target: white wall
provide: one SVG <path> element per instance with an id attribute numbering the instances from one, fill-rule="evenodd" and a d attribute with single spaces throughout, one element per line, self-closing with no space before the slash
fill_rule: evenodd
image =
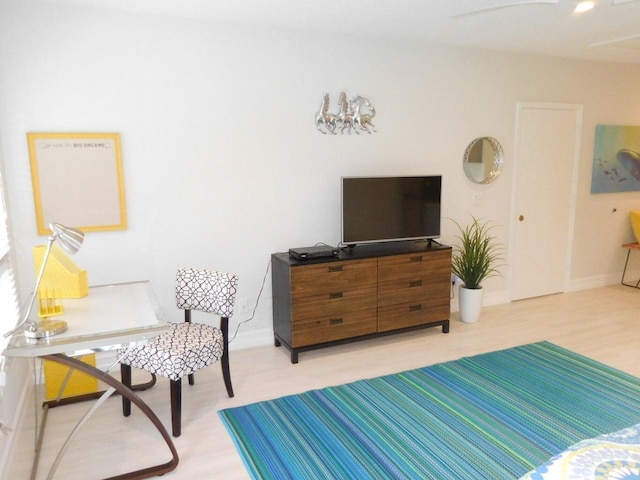
<path id="1" fill-rule="evenodd" d="M 0 5 L 0 125 L 22 292 L 28 292 L 33 281 L 31 247 L 47 239 L 37 236 L 26 140 L 26 132 L 120 132 L 122 139 L 129 227 L 126 231 L 92 233 L 74 260 L 87 271 L 92 284 L 150 278 L 168 317 L 179 319 L 173 303 L 173 278 L 176 268 L 189 265 L 231 271 L 240 275 L 240 298 L 255 301 L 272 252 L 323 242 L 336 245 L 339 240 L 339 178 L 343 175 L 444 174 L 443 215 L 464 222 L 470 214 L 497 222 L 505 244 L 509 236 L 516 101 L 572 103 L 585 105 L 571 279 L 574 285 L 591 286 L 618 280 L 624 258 L 619 244 L 631 239 L 626 212 L 637 203 L 638 194 L 589 194 L 595 124 L 640 124 L 640 66 L 577 61 L 428 46 L 420 44 L 240 27 L 207 21 L 88 9 L 55 7 L 35 1 L 5 0 Z M 339 91 L 370 97 L 376 108 L 377 135 L 327 136 L 315 131 L 313 120 L 325 91 L 331 94 L 333 111 Z M 469 140 L 487 134 L 502 142 L 506 158 L 505 170 L 496 183 L 486 186 L 471 185 L 462 172 L 461 157 Z M 255 319 L 243 326 L 233 348 L 271 341 L 270 276 Z M 490 298 L 508 298 L 509 277 L 493 278 L 486 287 Z M 452 239 L 453 225 L 443 219 L 443 241 Z M 472 194 L 481 191 L 484 202 L 473 206 Z M 238 313 L 231 322 L 234 327 L 249 315 Z"/>

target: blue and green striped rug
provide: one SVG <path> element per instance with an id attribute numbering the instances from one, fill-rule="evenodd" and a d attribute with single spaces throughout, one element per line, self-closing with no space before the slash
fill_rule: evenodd
<path id="1" fill-rule="evenodd" d="M 488 480 L 515 479 L 578 441 L 640 423 L 640 379 L 547 342 L 541 342 L 489 353 L 395 374 L 219 411 L 251 476 L 260 479 L 433 479 Z"/>

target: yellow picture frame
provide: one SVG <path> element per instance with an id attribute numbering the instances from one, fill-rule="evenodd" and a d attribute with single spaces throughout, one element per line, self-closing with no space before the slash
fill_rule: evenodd
<path id="1" fill-rule="evenodd" d="M 27 133 L 37 227 L 38 235 L 51 235 L 49 224 L 53 222 L 77 228 L 85 232 L 115 230 L 123 230 L 127 228 L 126 206 L 120 135 L 116 133 Z"/>

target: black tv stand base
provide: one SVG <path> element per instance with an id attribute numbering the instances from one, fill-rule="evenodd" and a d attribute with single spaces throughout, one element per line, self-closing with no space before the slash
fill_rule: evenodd
<path id="1" fill-rule="evenodd" d="M 408 332 L 433 327 L 442 326 L 442 333 L 449 333 L 450 320 L 446 319 L 439 321 L 385 332 L 379 332 L 371 334 L 328 342 L 302 347 L 295 348 L 291 346 L 276 334 L 274 334 L 274 344 L 277 348 L 283 346 L 290 351 L 292 364 L 297 364 L 299 360 L 299 353 L 329 347 L 335 346 L 358 341 L 387 336 L 395 334 Z"/>

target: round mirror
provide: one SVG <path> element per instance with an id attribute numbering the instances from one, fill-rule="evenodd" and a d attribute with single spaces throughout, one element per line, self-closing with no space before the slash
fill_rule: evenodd
<path id="1" fill-rule="evenodd" d="M 480 137 L 473 140 L 465 150 L 463 162 L 464 171 L 469 180 L 475 183 L 485 184 L 490 183 L 498 177 L 503 167 L 504 160 L 502 148 L 499 142 L 495 139 L 491 137 Z"/>

